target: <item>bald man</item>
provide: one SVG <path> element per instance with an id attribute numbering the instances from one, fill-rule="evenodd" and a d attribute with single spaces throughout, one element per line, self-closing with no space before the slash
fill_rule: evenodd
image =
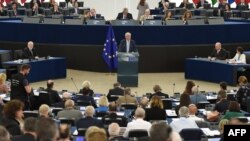
<path id="1" fill-rule="evenodd" d="M 224 60 L 229 58 L 229 52 L 222 48 L 222 46 L 220 42 L 217 42 L 215 45 L 214 49 L 211 54 L 208 58 L 214 60 Z"/>
<path id="2" fill-rule="evenodd" d="M 130 32 L 126 32 L 125 35 L 125 39 L 121 40 L 118 51 L 120 52 L 129 53 L 133 52 L 137 52 L 137 50 L 136 45 L 134 40 L 131 40 L 131 34 Z"/>
<path id="3" fill-rule="evenodd" d="M 128 8 L 124 8 L 122 12 L 120 13 L 118 13 L 118 15 L 116 19 L 119 20 L 129 20 L 133 19 L 133 18 L 132 14 L 128 12 Z"/>
<path id="4" fill-rule="evenodd" d="M 34 43 L 31 41 L 30 40 L 27 44 L 27 46 L 28 47 L 24 48 L 23 53 L 23 59 L 37 59 L 38 57 L 38 55 L 35 49 L 34 48 Z"/>

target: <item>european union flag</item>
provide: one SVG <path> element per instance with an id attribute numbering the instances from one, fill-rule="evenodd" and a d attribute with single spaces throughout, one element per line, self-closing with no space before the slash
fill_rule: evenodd
<path id="1" fill-rule="evenodd" d="M 228 2 L 230 5 L 234 2 L 236 1 L 234 0 L 228 0 Z"/>
<path id="2" fill-rule="evenodd" d="M 104 44 L 104 47 L 102 55 L 109 68 L 110 72 L 111 71 L 117 68 L 118 61 L 117 54 L 117 45 L 114 34 L 112 26 L 109 26 L 108 31 L 106 36 L 106 40 Z"/>

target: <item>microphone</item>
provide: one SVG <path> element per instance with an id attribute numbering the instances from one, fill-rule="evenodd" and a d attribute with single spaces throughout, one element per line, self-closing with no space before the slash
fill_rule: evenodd
<path id="1" fill-rule="evenodd" d="M 173 84 L 173 96 L 175 92 L 175 81 Z"/>
<path id="2" fill-rule="evenodd" d="M 77 91 L 78 94 L 79 90 L 73 78 L 71 76 L 71 81 L 72 81 Z"/>

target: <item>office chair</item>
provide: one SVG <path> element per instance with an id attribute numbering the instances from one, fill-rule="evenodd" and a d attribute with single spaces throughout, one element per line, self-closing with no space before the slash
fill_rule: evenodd
<path id="1" fill-rule="evenodd" d="M 23 50 L 14 50 L 13 54 L 14 52 L 13 56 L 14 60 L 22 59 L 23 57 Z"/>
<path id="2" fill-rule="evenodd" d="M 170 99 L 162 99 L 164 109 L 172 109 L 173 108 L 172 105 L 172 100 Z"/>
<path id="3" fill-rule="evenodd" d="M 90 101 L 82 100 L 77 100 L 76 104 L 77 102 L 77 106 L 83 106 L 84 107 L 92 105 Z"/>
<path id="4" fill-rule="evenodd" d="M 112 118 L 108 117 L 107 117 L 105 118 L 104 119 L 103 124 L 106 126 L 110 125 L 112 123 L 116 123 L 121 127 L 126 127 L 127 125 L 126 126 L 121 117 Z"/>
<path id="5" fill-rule="evenodd" d="M 62 111 L 64 109 L 62 108 L 52 108 L 52 114 L 53 112 L 54 116 L 57 116 L 58 112 Z"/>
<path id="6" fill-rule="evenodd" d="M 191 128 L 187 129 L 183 129 L 180 131 L 180 135 L 184 140 L 185 141 L 200 141 L 202 137 L 203 133 L 203 131 L 201 129 L 197 128 Z"/>
<path id="7" fill-rule="evenodd" d="M 73 126 L 75 126 L 75 119 L 64 118 L 60 118 L 58 119 L 60 122 L 60 124 L 67 124 Z"/>
<path id="8" fill-rule="evenodd" d="M 79 128 L 78 130 L 77 128 L 78 134 L 78 136 L 85 136 L 85 134 L 87 129 L 85 128 Z"/>
<path id="9" fill-rule="evenodd" d="M 137 138 L 144 137 L 148 137 L 148 133 L 147 130 L 140 129 L 137 129 L 129 131 L 128 136 L 130 138 Z"/>
<path id="10" fill-rule="evenodd" d="M 39 115 L 38 111 L 24 111 L 23 114 L 24 114 L 24 118 L 33 117 L 37 118 Z"/>
<path id="11" fill-rule="evenodd" d="M 39 108 L 41 104 L 42 106 L 42 104 L 46 104 L 50 106 L 51 106 L 51 97 L 49 93 L 45 91 L 40 91 L 39 94 L 38 101 L 39 99 L 39 103 L 40 105 L 39 104 Z"/>
<path id="12" fill-rule="evenodd" d="M 125 109 L 135 110 L 137 107 L 138 106 L 133 103 L 123 103 L 122 102 L 121 107 Z"/>

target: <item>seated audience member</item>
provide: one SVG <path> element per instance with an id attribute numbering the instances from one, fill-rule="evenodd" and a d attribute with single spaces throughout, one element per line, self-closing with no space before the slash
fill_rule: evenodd
<path id="1" fill-rule="evenodd" d="M 13 3 L 12 3 L 10 8 L 9 6 L 9 10 L 13 10 L 13 15 L 11 16 L 18 16 L 19 14 L 17 10 L 17 3 Z"/>
<path id="2" fill-rule="evenodd" d="M 164 13 L 166 13 L 169 8 L 169 2 L 163 2 L 166 0 L 162 0 L 162 6 L 164 7 L 161 7 L 161 11 Z"/>
<path id="3" fill-rule="evenodd" d="M 79 93 L 93 97 L 94 93 L 94 91 L 89 87 L 91 87 L 91 83 L 90 82 L 86 80 L 86 82 L 85 80 L 82 84 L 82 90 L 81 88 Z"/>
<path id="4" fill-rule="evenodd" d="M 47 86 L 46 90 L 50 95 L 51 100 L 51 104 L 57 103 L 62 101 L 57 91 L 52 89 L 54 88 L 54 81 L 52 80 L 48 80 L 47 82 Z"/>
<path id="5" fill-rule="evenodd" d="M 133 18 L 132 14 L 128 12 L 128 8 L 124 8 L 123 11 L 124 12 L 118 13 L 118 14 L 116 19 L 119 20 L 129 20 L 133 19 Z"/>
<path id="6" fill-rule="evenodd" d="M 105 18 L 100 15 L 102 14 L 97 14 L 95 9 L 91 8 L 93 9 L 90 9 L 90 19 L 103 19 Z"/>
<path id="7" fill-rule="evenodd" d="M 3 93 L 5 94 L 9 92 L 9 86 L 6 85 L 6 78 L 7 78 L 6 74 L 2 73 L 0 73 L 0 93 L 4 94 Z"/>
<path id="8" fill-rule="evenodd" d="M 138 107 L 140 107 L 144 109 L 146 111 L 148 107 L 149 101 L 147 97 L 141 97 Z M 135 113 L 135 110 L 131 112 L 131 116 L 133 117 Z"/>
<path id="9" fill-rule="evenodd" d="M 33 59 L 38 58 L 38 55 L 36 49 L 34 47 L 34 43 L 31 41 L 30 40 L 27 44 L 27 47 L 24 48 L 23 53 L 23 59 Z"/>
<path id="10" fill-rule="evenodd" d="M 246 117 L 233 117 L 235 118 L 231 118 L 229 121 L 229 124 L 232 125 L 248 125 L 248 118 Z"/>
<path id="11" fill-rule="evenodd" d="M 39 116 L 42 117 L 48 118 L 50 115 L 49 115 L 51 111 L 50 107 L 46 104 L 42 104 L 39 108 Z"/>
<path id="12" fill-rule="evenodd" d="M 162 5 L 166 2 L 169 2 L 169 0 L 160 0 L 158 3 L 158 8 L 163 8 L 164 5 Z"/>
<path id="13" fill-rule="evenodd" d="M 83 117 L 82 113 L 81 112 L 81 111 L 74 109 L 75 105 L 74 101 L 72 100 L 67 100 L 65 103 L 65 109 L 61 111 L 58 112 L 57 117 L 60 118 L 75 119 L 76 121 Z"/>
<path id="14" fill-rule="evenodd" d="M 59 10 L 58 3 L 55 3 L 52 9 L 52 15 L 60 15 L 61 13 Z"/>
<path id="15" fill-rule="evenodd" d="M 104 129 L 96 127 L 97 126 L 91 126 L 93 127 L 89 127 L 87 130 L 85 135 L 86 141 L 107 141 L 107 137 L 106 132 Z"/>
<path id="16" fill-rule="evenodd" d="M 36 135 L 35 128 L 37 127 L 35 127 L 37 120 L 37 119 L 33 117 L 29 117 L 25 119 L 24 124 L 23 130 L 24 134 L 23 135 L 15 136 L 12 138 L 12 141 L 36 141 Z"/>
<path id="17" fill-rule="evenodd" d="M 220 42 L 217 42 L 215 45 L 214 49 L 208 58 L 208 59 L 215 60 L 223 60 L 227 59 L 229 55 L 228 56 L 228 52 L 224 49 L 223 50 L 222 46 Z"/>
<path id="18" fill-rule="evenodd" d="M 82 92 L 84 93 L 80 96 L 77 96 L 75 100 L 77 102 L 82 101 L 90 103 L 90 106 L 91 104 L 94 108 L 98 108 L 97 107 L 96 103 L 93 97 L 88 95 L 88 93 Z"/>
<path id="19" fill-rule="evenodd" d="M 196 106 L 199 102 L 203 102 L 208 100 L 207 99 L 206 96 L 200 93 L 198 87 L 199 86 L 194 86 L 192 89 L 192 91 L 193 95 L 190 95 L 190 99 L 192 104 L 196 104 Z"/>
<path id="20" fill-rule="evenodd" d="M 248 80 L 246 76 L 240 76 L 238 79 L 238 84 L 240 87 L 248 84 Z"/>
<path id="21" fill-rule="evenodd" d="M 71 94 L 67 92 L 64 92 L 62 95 L 62 101 L 58 102 L 59 103 L 52 104 L 53 107 L 64 108 L 65 104 L 66 101 L 71 99 Z"/>
<path id="22" fill-rule="evenodd" d="M 189 117 L 188 118 L 195 121 L 204 121 L 204 119 L 196 116 L 197 112 L 197 106 L 195 104 L 191 104 L 188 106 L 189 110 Z"/>
<path id="23" fill-rule="evenodd" d="M 70 126 L 67 124 L 60 124 L 59 129 L 59 140 L 56 141 L 71 141 L 71 139 Z"/>
<path id="24" fill-rule="evenodd" d="M 41 8 L 41 4 L 40 0 L 31 0 L 30 3 L 30 8 L 32 9 L 35 3 L 37 3 L 39 8 L 40 6 Z"/>
<path id="25" fill-rule="evenodd" d="M 124 138 L 124 137 L 119 135 L 120 131 L 120 127 L 119 124 L 115 123 L 111 123 L 108 127 L 109 141 L 115 141 L 120 140 L 125 141 L 129 141 L 129 138 Z"/>
<path id="26" fill-rule="evenodd" d="M 192 94 L 192 89 L 195 85 L 196 84 L 192 81 L 191 80 L 187 81 L 185 89 L 183 93 L 183 94 L 192 95 L 193 93 Z"/>
<path id="27" fill-rule="evenodd" d="M 224 131 L 224 126 L 229 124 L 229 120 L 225 119 L 221 119 L 223 120 L 220 120 L 218 127 L 219 130 L 221 135 L 223 135 Z"/>
<path id="28" fill-rule="evenodd" d="M 128 104 L 129 103 L 137 105 L 137 101 L 135 97 L 131 95 L 131 89 L 129 88 L 125 88 L 124 92 L 124 96 L 120 96 L 117 101 L 118 102 L 116 102 L 118 106 L 121 106 L 121 104 Z"/>
<path id="29" fill-rule="evenodd" d="M 0 125 L 0 140 L 3 141 L 11 141 L 9 132 L 6 130 L 6 128 Z"/>
<path id="30" fill-rule="evenodd" d="M 163 19 L 163 21 L 166 21 L 174 19 L 173 18 L 173 13 L 171 11 L 167 11 Z"/>
<path id="31" fill-rule="evenodd" d="M 150 9 L 146 9 L 144 15 L 143 14 L 140 18 L 141 23 L 142 22 L 149 19 L 153 19 L 153 17 L 154 16 L 150 15 Z"/>
<path id="32" fill-rule="evenodd" d="M 86 23 L 86 21 L 90 19 L 90 11 L 88 10 L 85 11 L 85 9 L 83 15 L 80 16 L 80 19 L 82 19 L 84 24 Z"/>
<path id="33" fill-rule="evenodd" d="M 6 16 L 7 14 L 5 10 L 4 11 L 4 7 L 1 3 L 0 5 L 0 16 Z"/>
<path id="34" fill-rule="evenodd" d="M 78 4 L 77 0 L 71 0 L 67 3 L 69 8 L 78 8 Z"/>
<path id="35" fill-rule="evenodd" d="M 199 8 L 203 8 L 205 3 L 206 4 L 209 2 L 206 0 L 201 0 L 197 3 L 196 8 L 198 9 Z"/>
<path id="36" fill-rule="evenodd" d="M 56 3 L 55 0 L 49 0 L 49 7 L 54 7 L 55 3 Z"/>
<path id="37" fill-rule="evenodd" d="M 177 105 L 175 109 L 177 116 L 179 112 L 178 112 L 181 107 L 184 106 L 188 107 L 191 103 L 191 100 L 189 95 L 187 94 L 181 94 L 180 99 L 180 104 L 178 106 Z"/>
<path id="38" fill-rule="evenodd" d="M 32 8 L 32 16 L 35 16 L 39 14 L 39 7 L 37 3 L 34 3 L 33 7 Z"/>
<path id="39" fill-rule="evenodd" d="M 169 98 L 169 95 L 161 92 L 162 90 L 160 86 L 159 85 L 155 85 L 153 88 L 153 89 L 155 93 L 154 93 L 150 96 L 150 100 L 153 96 L 159 96 L 161 98 Z"/>
<path id="40" fill-rule="evenodd" d="M 12 136 L 20 135 L 22 134 L 21 127 L 23 127 L 24 122 L 23 119 L 24 116 L 23 113 L 24 104 L 19 100 L 12 100 L 5 104 L 3 111 L 4 112 L 4 116 L 2 122 L 3 125 L 8 131 Z"/>
<path id="41" fill-rule="evenodd" d="M 215 104 L 214 111 L 218 111 L 220 113 L 225 113 L 228 109 L 230 101 L 228 100 L 227 99 L 227 95 L 225 91 L 224 90 L 220 90 L 218 93 L 218 102 Z"/>
<path id="42" fill-rule="evenodd" d="M 192 17 L 192 15 L 191 11 L 187 11 L 183 14 L 182 19 L 184 24 L 188 24 L 188 19 L 189 21 Z"/>
<path id="43" fill-rule="evenodd" d="M 105 96 L 101 96 L 98 103 L 99 105 L 99 107 L 95 109 L 97 113 L 106 113 L 108 110 L 109 103 L 107 97 Z"/>
<path id="44" fill-rule="evenodd" d="M 222 82 L 219 83 L 220 87 L 220 91 L 224 91 L 227 92 L 227 82 L 222 81 Z"/>
<path id="45" fill-rule="evenodd" d="M 80 128 L 84 128 L 86 129 L 90 127 L 91 126 L 97 126 L 101 128 L 103 128 L 104 127 L 102 122 L 101 121 L 96 119 L 93 117 L 95 113 L 95 110 L 93 106 L 87 106 L 85 110 L 85 118 L 82 118 L 76 122 L 76 126 L 78 130 Z"/>
<path id="46" fill-rule="evenodd" d="M 243 55 L 244 49 L 241 47 L 237 47 L 235 56 L 233 56 L 235 57 L 231 59 L 230 58 L 229 63 L 235 63 L 235 64 L 239 63 L 246 64 L 246 57 L 244 53 Z"/>
<path id="47" fill-rule="evenodd" d="M 181 2 L 180 6 L 179 4 L 179 8 L 187 8 L 187 4 L 191 3 L 188 1 L 190 0 L 183 0 L 183 2 Z"/>
<path id="48" fill-rule="evenodd" d="M 228 106 L 228 111 L 226 111 L 225 115 L 221 118 L 224 119 L 228 119 L 229 120 L 234 117 L 244 117 L 244 114 L 240 112 L 240 106 L 238 102 L 234 101 L 230 101 L 229 108 Z"/>
<path id="49" fill-rule="evenodd" d="M 222 0 L 220 1 L 219 2 L 218 9 L 222 9 L 222 11 L 225 7 L 225 5 L 228 5 L 227 0 Z"/>
<path id="50" fill-rule="evenodd" d="M 107 116 L 106 114 L 103 118 L 102 116 L 102 121 L 105 125 L 106 123 L 106 121 L 105 121 L 107 118 L 111 120 L 115 120 L 120 118 L 122 120 L 120 124 L 119 122 L 120 126 L 125 127 L 127 126 L 127 119 L 126 117 L 117 115 L 117 107 L 115 103 L 116 102 L 113 102 L 109 104 L 109 110 L 107 114 Z"/>
<path id="51" fill-rule="evenodd" d="M 121 84 L 118 82 L 113 84 L 113 89 L 110 89 L 107 96 L 107 97 L 110 102 L 110 98 L 112 95 L 117 96 L 123 96 L 124 94 L 124 89 L 121 88 Z"/>
<path id="52" fill-rule="evenodd" d="M 175 131 L 179 133 L 182 129 L 191 128 L 199 128 L 195 122 L 195 121 L 188 118 L 189 114 L 189 110 L 188 107 L 184 106 L 180 108 L 179 111 L 179 117 L 181 117 L 177 120 L 172 121 L 170 124 L 171 128 L 172 126 L 173 131 Z"/>
<path id="53" fill-rule="evenodd" d="M 145 130 L 149 132 L 149 131 L 151 127 L 151 123 L 148 122 L 144 120 L 145 116 L 145 110 L 141 108 L 137 108 L 135 112 L 135 119 L 128 123 L 128 124 L 123 136 L 125 137 L 129 137 L 128 136 L 129 131 L 136 129 L 141 129 Z"/>
<path id="54" fill-rule="evenodd" d="M 244 0 L 240 0 L 240 3 L 237 4 L 236 9 L 239 10 L 248 10 L 249 8 L 249 7 L 248 3 Z M 241 6 L 245 6 L 245 9 L 240 9 Z"/>
<path id="55" fill-rule="evenodd" d="M 248 82 L 246 77 L 244 76 L 240 76 L 239 79 L 241 79 L 242 83 L 236 94 L 237 101 L 240 103 L 240 106 L 242 110 L 247 111 L 247 97 L 249 97 L 250 95 L 250 84 Z"/>
<path id="56" fill-rule="evenodd" d="M 166 116 L 166 112 L 163 108 L 163 103 L 160 97 L 155 95 L 155 96 L 152 97 L 150 103 L 150 108 L 146 110 L 146 115 L 145 119 L 146 121 L 157 120 L 166 120 L 167 114 Z"/>
<path id="57" fill-rule="evenodd" d="M 55 121 L 56 120 L 54 120 L 50 118 L 39 118 L 37 122 L 36 123 L 36 132 L 37 136 L 36 141 L 57 141 L 59 130 L 58 132 L 58 127 Z"/>

